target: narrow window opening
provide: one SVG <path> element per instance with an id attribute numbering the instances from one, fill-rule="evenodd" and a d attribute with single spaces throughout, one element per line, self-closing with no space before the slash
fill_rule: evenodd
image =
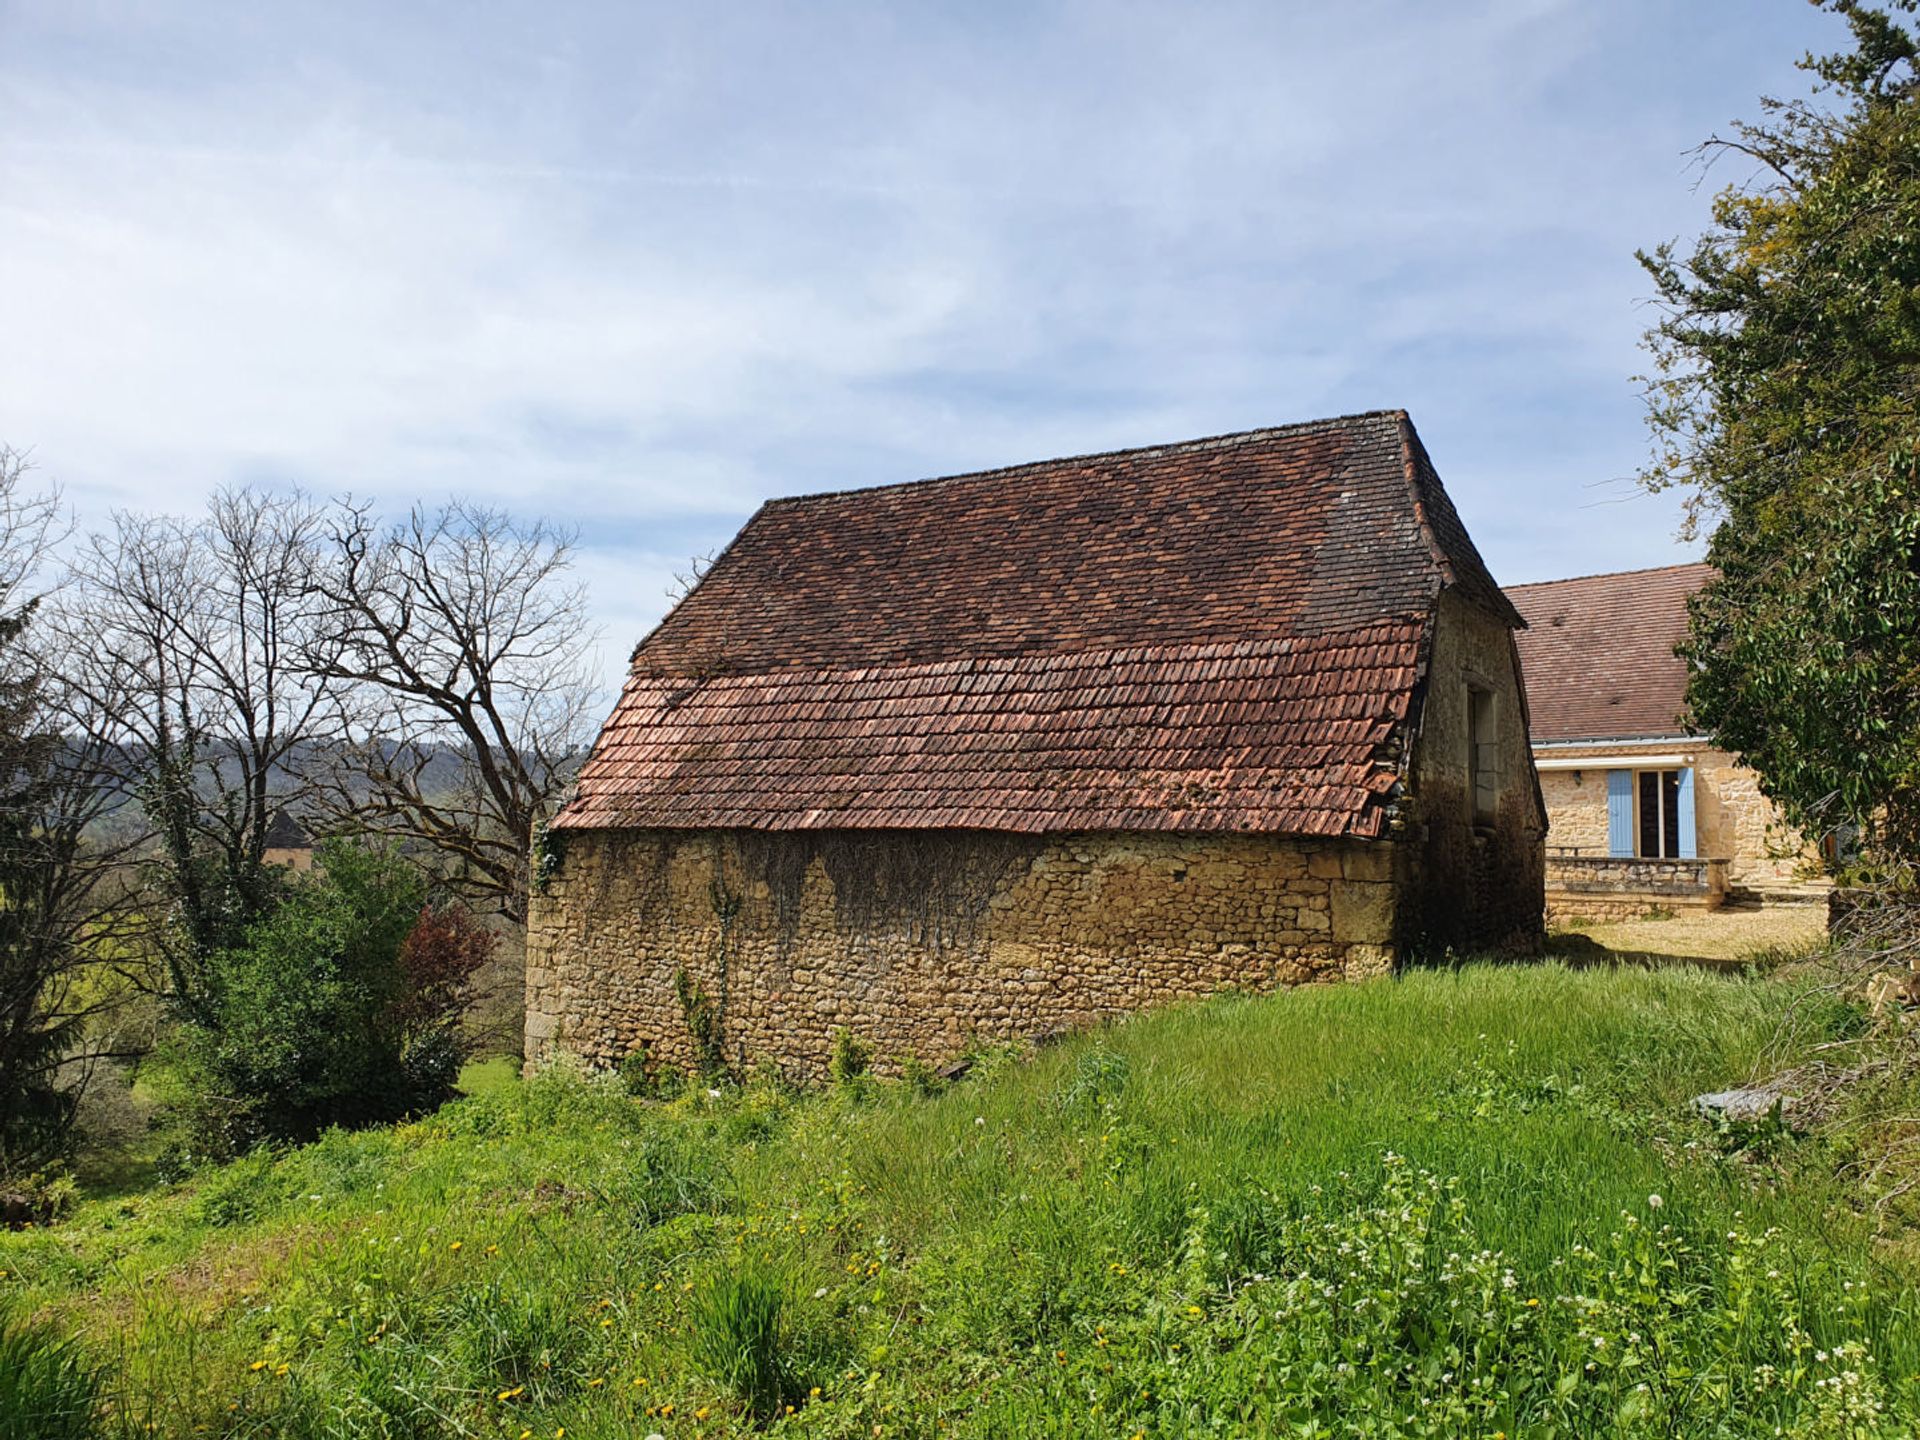
<path id="1" fill-rule="evenodd" d="M 1673 770 L 1645 770 L 1637 772 L 1637 853 L 1643 858 L 1678 858 L 1681 854 L 1680 829 L 1680 811 L 1681 771 Z"/>
<path id="2" fill-rule="evenodd" d="M 1476 824 L 1485 825 L 1493 823 L 1497 813 L 1499 794 L 1499 745 L 1497 699 L 1493 692 L 1471 686 L 1468 691 L 1468 747 L 1473 819 Z"/>

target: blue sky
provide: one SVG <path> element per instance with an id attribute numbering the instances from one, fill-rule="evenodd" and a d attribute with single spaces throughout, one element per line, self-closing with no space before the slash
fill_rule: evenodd
<path id="1" fill-rule="evenodd" d="M 1453 0 L 1449 3 L 1049 4 L 187 4 L 0 1 L 0 441 L 27 449 L 88 522 L 118 504 L 186 512 L 218 484 L 251 479 L 404 504 L 458 493 L 577 524 L 610 680 L 690 556 L 720 547 L 759 500 L 1384 407 L 1409 408 L 1495 575 L 1516 582 L 1683 559 L 1676 506 L 1630 485 L 1647 447 L 1636 385 L 1648 288 L 1633 249 L 1698 231 L 1725 170 L 1702 179 L 1686 152 L 1770 93 L 1803 90 L 1795 58 L 1835 43 L 1838 24 L 1799 0 Z"/>

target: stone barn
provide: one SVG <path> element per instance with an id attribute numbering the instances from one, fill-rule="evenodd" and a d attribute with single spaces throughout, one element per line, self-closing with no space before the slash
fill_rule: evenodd
<path id="1" fill-rule="evenodd" d="M 842 1027 L 889 1059 L 944 1060 L 978 1039 L 1034 1037 L 1185 997 L 1383 974 L 1426 954 L 1535 951 L 1542 936 L 1543 819 L 1513 633 L 1523 623 L 1483 565 L 1405 413 L 1381 412 L 1182 443 L 766 503 L 633 656 L 621 698 L 540 846 L 527 946 L 528 1058 L 563 1048 L 594 1062 L 778 1064 L 795 1075 L 819 1073 Z"/>

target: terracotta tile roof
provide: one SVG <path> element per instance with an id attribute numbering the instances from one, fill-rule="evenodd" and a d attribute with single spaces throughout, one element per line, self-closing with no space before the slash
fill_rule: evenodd
<path id="1" fill-rule="evenodd" d="M 635 655 L 625 689 L 556 827 L 648 827 L 1257 830 L 1283 833 L 1377 835 L 1396 779 L 1434 595 L 1451 585 L 1519 624 L 1479 559 L 1404 413 L 1384 412 L 1180 444 L 766 504 Z"/>
<path id="2" fill-rule="evenodd" d="M 1681 721 L 1687 678 L 1686 664 L 1673 652 L 1687 632 L 1686 599 L 1714 573 L 1708 564 L 1697 563 L 1507 587 L 1507 594 L 1528 623 L 1518 640 L 1530 711 L 1532 737 L 1536 742 L 1667 737 L 1688 733 Z"/>
<path id="3" fill-rule="evenodd" d="M 600 740 L 577 797 L 559 824 L 582 827 L 627 825 L 766 828 L 977 828 L 1029 832 L 1064 830 L 1263 830 L 1307 834 L 1376 834 L 1395 769 L 1383 752 L 1410 705 L 1425 628 L 1417 617 L 1325 636 L 1231 644 L 1169 645 L 1035 657 L 996 657 L 845 670 L 790 670 L 717 678 L 692 686 L 635 672 Z"/>

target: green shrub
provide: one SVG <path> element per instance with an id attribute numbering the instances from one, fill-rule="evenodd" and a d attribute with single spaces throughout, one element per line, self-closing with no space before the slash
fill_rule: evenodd
<path id="1" fill-rule="evenodd" d="M 702 1078 L 715 1079 L 727 1075 L 724 1040 L 718 1008 L 706 990 L 687 968 L 681 967 L 674 976 L 675 993 L 688 1031 L 698 1070 Z"/>
<path id="2" fill-rule="evenodd" d="M 829 1066 L 829 1072 L 834 1083 L 842 1085 L 851 1084 L 869 1072 L 874 1054 L 873 1046 L 855 1036 L 851 1030 L 840 1026 L 833 1034 Z"/>
<path id="3" fill-rule="evenodd" d="M 902 1079 L 915 1094 L 928 1099 L 946 1088 L 937 1071 L 919 1056 L 909 1053 L 898 1061 Z"/>
<path id="4" fill-rule="evenodd" d="M 266 1146 L 262 1146 L 227 1165 L 209 1168 L 201 1182 L 195 1209 L 197 1218 L 207 1225 L 222 1228 L 253 1222 L 276 1210 L 287 1194 L 284 1178 L 276 1173 L 274 1154 Z"/>
<path id="5" fill-rule="evenodd" d="M 73 1339 L 60 1337 L 47 1326 L 32 1324 L 0 1309 L 0 1440 L 79 1440 L 96 1435 L 100 1380 L 99 1372 L 89 1364 Z"/>
<path id="6" fill-rule="evenodd" d="M 397 854 L 336 843 L 324 845 L 315 868 L 296 882 L 273 913 L 248 928 L 242 944 L 209 957 L 204 1016 L 188 1024 L 183 1067 L 191 1114 L 190 1152 L 217 1157 L 242 1153 L 263 1140 L 308 1140 L 331 1126 L 357 1127 L 391 1121 L 434 1108 L 452 1096 L 467 1046 L 457 1024 L 465 982 L 485 959 L 493 938 L 457 912 L 424 904 L 424 882 Z"/>
<path id="7" fill-rule="evenodd" d="M 655 1096 L 659 1091 L 658 1079 L 647 1045 L 644 1040 L 616 1063 L 615 1070 L 627 1094 L 636 1098 Z"/>

